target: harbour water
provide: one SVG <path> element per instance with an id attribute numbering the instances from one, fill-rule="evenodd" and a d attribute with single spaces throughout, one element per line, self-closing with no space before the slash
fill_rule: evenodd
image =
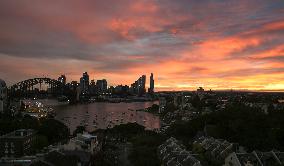
<path id="1" fill-rule="evenodd" d="M 141 125 L 145 126 L 146 129 L 152 130 L 160 128 L 160 121 L 159 117 L 154 115 L 150 113 L 139 111 L 134 110 L 146 108 L 151 106 L 154 104 L 158 104 L 158 102 L 143 102 L 121 103 L 109 103 L 101 102 L 85 104 L 70 105 L 66 104 L 60 103 L 54 100 L 40 100 L 44 105 L 51 106 L 56 112 L 56 119 L 64 123 L 69 127 L 71 132 L 75 130 L 77 126 L 81 125 L 85 125 L 88 131 L 93 131 L 97 129 L 105 129 L 108 127 L 113 127 L 114 125 L 123 124 L 130 122 L 135 122 Z"/>

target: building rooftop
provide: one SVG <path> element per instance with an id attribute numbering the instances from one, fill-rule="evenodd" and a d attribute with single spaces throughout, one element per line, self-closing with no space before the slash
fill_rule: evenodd
<path id="1" fill-rule="evenodd" d="M 272 166 L 276 165 L 280 165 L 280 162 L 278 158 L 277 160 L 277 157 L 272 153 L 274 152 L 255 152 L 260 160 L 261 160 L 262 164 L 266 166 L 267 164 L 267 166 L 271 165 Z"/>
<path id="2" fill-rule="evenodd" d="M 161 160 L 165 163 L 165 165 L 169 166 L 173 165 L 178 166 L 184 166 L 182 165 L 191 166 L 195 166 L 200 165 L 200 161 L 199 161 L 194 157 L 190 154 L 190 152 L 186 150 L 183 144 L 182 144 L 174 138 L 170 138 L 163 144 L 158 147 L 159 156 Z"/>
<path id="3" fill-rule="evenodd" d="M 242 166 L 246 166 L 248 164 L 254 165 L 258 166 L 256 165 L 261 165 L 260 161 L 259 161 L 255 155 L 251 153 L 247 153 L 239 154 L 241 153 L 237 154 L 236 154 Z"/>
<path id="4" fill-rule="evenodd" d="M 0 137 L 0 139 L 3 138 L 23 138 L 31 135 L 35 133 L 36 132 L 32 129 L 18 129 L 20 130 L 16 130 L 12 132 L 11 132 Z"/>

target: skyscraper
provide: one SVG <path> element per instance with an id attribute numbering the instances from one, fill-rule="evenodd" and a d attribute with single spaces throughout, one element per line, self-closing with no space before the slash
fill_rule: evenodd
<path id="1" fill-rule="evenodd" d="M 80 79 L 80 87 L 82 91 L 83 92 L 87 92 L 89 87 L 89 76 L 87 72 L 84 72 L 82 77 Z"/>
<path id="2" fill-rule="evenodd" d="M 150 80 L 150 86 L 148 90 L 149 93 L 153 93 L 154 91 L 154 80 L 153 73 L 151 73 Z"/>
<path id="3" fill-rule="evenodd" d="M 98 92 L 99 93 L 103 93 L 107 92 L 107 83 L 106 79 L 101 79 L 103 80 L 97 80 L 96 85 Z"/>
<path id="4" fill-rule="evenodd" d="M 146 82 L 146 75 L 142 75 L 139 79 L 132 84 L 131 83 L 130 92 L 136 94 L 141 95 L 145 94 L 146 90 L 145 86 Z"/>
<path id="5" fill-rule="evenodd" d="M 146 85 L 145 87 L 146 81 L 146 75 L 142 75 L 139 79 L 139 85 L 138 83 L 139 89 L 138 94 L 144 94 L 146 91 L 146 87 L 145 89 Z"/>

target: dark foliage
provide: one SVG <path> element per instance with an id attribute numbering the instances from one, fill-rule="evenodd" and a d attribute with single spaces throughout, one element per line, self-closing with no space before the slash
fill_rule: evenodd
<path id="1" fill-rule="evenodd" d="M 59 141 L 67 139 L 69 136 L 69 131 L 68 127 L 63 124 L 63 123 L 53 119 L 45 119 L 47 120 L 43 120 L 38 132 L 38 133 L 47 137 L 50 144 L 55 143 Z"/>
<path id="2" fill-rule="evenodd" d="M 239 144 L 248 148 L 248 150 L 258 150 L 267 151 L 273 149 L 284 150 L 284 111 L 272 111 L 268 114 L 265 114 L 260 110 L 245 106 L 239 103 L 234 103 L 226 108 L 225 110 L 212 113 L 212 114 L 202 116 L 189 122 L 183 123 L 177 123 L 170 127 L 170 129 L 166 132 L 170 136 L 174 136 L 182 140 L 186 143 L 194 138 L 198 131 L 206 129 L 208 135 L 218 138 L 222 138 L 232 142 L 240 143 Z"/>
<path id="3" fill-rule="evenodd" d="M 151 131 L 145 131 L 144 133 L 136 136 L 131 139 L 133 146 L 131 153 L 128 158 L 129 158 L 133 165 L 134 164 L 136 166 L 145 166 L 143 165 L 152 166 L 159 166 L 160 164 L 157 154 L 157 147 L 162 144 L 165 140 L 165 139 L 166 138 L 161 135 Z"/>

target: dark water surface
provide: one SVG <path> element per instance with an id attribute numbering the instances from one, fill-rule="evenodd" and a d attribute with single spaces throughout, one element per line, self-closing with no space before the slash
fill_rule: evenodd
<path id="1" fill-rule="evenodd" d="M 146 129 L 156 129 L 160 128 L 160 118 L 150 113 L 145 112 L 133 111 L 134 110 L 146 108 L 152 106 L 152 104 L 158 104 L 158 102 L 144 102 L 122 103 L 107 103 L 101 102 L 97 103 L 83 104 L 71 105 L 59 103 L 54 100 L 40 100 L 44 104 L 50 106 L 56 111 L 56 119 L 61 121 L 69 127 L 72 133 L 76 128 L 76 126 L 82 125 L 86 125 L 88 131 L 92 131 L 99 128 L 104 129 L 108 127 L 112 127 L 115 125 L 131 122 L 135 122 L 146 127 Z"/>

